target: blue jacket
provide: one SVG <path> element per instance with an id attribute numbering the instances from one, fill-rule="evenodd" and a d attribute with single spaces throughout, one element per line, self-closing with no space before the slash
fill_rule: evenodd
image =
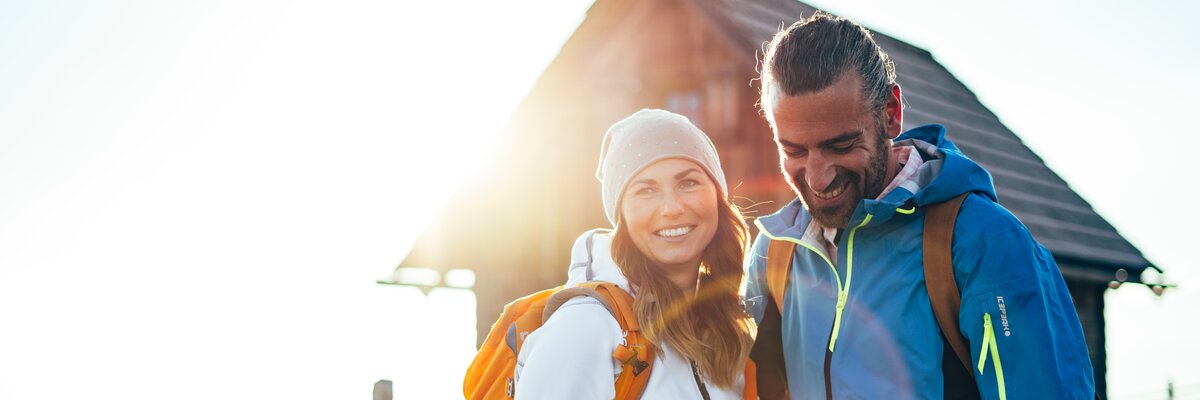
<path id="1" fill-rule="evenodd" d="M 952 253 L 956 281 L 961 293 L 960 330 L 968 341 L 976 382 L 983 399 L 1093 398 L 1093 374 L 1082 330 L 1069 292 L 1051 254 L 1035 241 L 1024 225 L 998 203 L 990 174 L 961 153 L 947 138 L 941 125 L 925 125 L 903 133 L 894 144 L 915 146 L 924 159 L 915 193 L 900 186 L 880 200 L 862 200 L 838 240 L 836 266 L 811 237 L 804 237 L 812 218 L 797 199 L 774 214 L 756 220 L 760 232 L 747 259 L 746 302 L 757 321 L 761 321 L 767 297 L 766 258 L 770 238 L 798 242 L 783 303 L 783 339 L 789 384 L 793 399 L 825 398 L 824 365 L 827 349 L 832 348 L 830 374 L 833 397 L 862 399 L 943 398 L 942 339 L 925 287 L 922 259 L 922 234 L 925 207 L 969 192 L 959 212 L 953 238 Z"/>

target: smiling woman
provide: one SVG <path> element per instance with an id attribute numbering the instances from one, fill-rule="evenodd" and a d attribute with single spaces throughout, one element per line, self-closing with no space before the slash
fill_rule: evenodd
<path id="1" fill-rule="evenodd" d="M 517 358 L 515 394 L 519 398 L 582 398 L 609 399 L 627 394 L 619 377 L 629 367 L 616 358 L 627 334 L 644 336 L 654 350 L 649 376 L 641 390 L 642 398 L 670 398 L 677 397 L 729 399 L 755 396 L 754 379 L 748 379 L 744 371 L 754 328 L 743 309 L 738 294 L 748 230 L 738 210 L 731 204 L 717 153 L 707 136 L 682 116 L 661 110 L 642 110 L 612 126 L 606 136 L 599 171 L 606 214 L 616 231 L 590 231 L 576 242 L 567 288 L 608 281 L 633 296 L 632 311 L 638 326 L 624 333 L 615 318 L 596 297 L 575 297 L 565 301 L 524 343 Z"/>

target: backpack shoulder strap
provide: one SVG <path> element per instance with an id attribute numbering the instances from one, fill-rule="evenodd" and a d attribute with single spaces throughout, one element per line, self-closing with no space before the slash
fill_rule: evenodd
<path id="1" fill-rule="evenodd" d="M 951 248 L 956 218 L 962 203 L 968 194 L 964 193 L 950 200 L 929 206 L 926 211 L 923 235 L 923 258 L 925 282 L 933 311 L 941 331 L 950 347 L 966 369 L 971 371 L 971 360 L 966 341 L 959 329 L 959 314 L 961 298 L 956 282 L 953 268 Z"/>
<path id="2" fill-rule="evenodd" d="M 744 370 L 744 378 L 743 399 L 748 400 L 755 400 L 759 399 L 757 388 L 757 371 L 755 362 L 749 356 L 746 360 Z"/>
<path id="3" fill-rule="evenodd" d="M 618 323 L 624 337 L 622 342 L 613 352 L 613 357 L 621 363 L 623 367 L 615 382 L 616 399 L 638 399 L 648 383 L 655 353 L 653 346 L 640 332 L 640 325 L 633 310 L 633 297 L 614 283 L 594 281 L 561 290 L 550 297 L 543 312 L 543 321 L 548 320 L 555 311 L 564 303 L 574 297 L 585 296 L 597 299 L 613 316 Z"/>
<path id="4" fill-rule="evenodd" d="M 755 395 L 764 399 L 790 399 L 782 340 L 782 304 L 796 243 L 780 240 L 770 240 L 767 257 L 767 288 L 769 295 L 762 319 L 759 323 L 755 342 L 750 352 L 753 368 L 747 368 L 746 380 L 755 379 Z M 750 398 L 750 394 L 746 393 L 746 398 Z"/>
<path id="5" fill-rule="evenodd" d="M 970 355 L 967 350 L 966 339 L 960 334 L 958 317 L 960 308 L 961 296 L 955 280 L 952 262 L 952 245 L 953 233 L 957 216 L 963 202 L 970 193 L 964 193 L 948 201 L 929 206 L 926 212 L 923 239 L 924 269 L 927 289 L 933 310 L 947 346 L 951 348 L 966 370 L 962 378 L 974 383 Z M 972 398 L 978 398 L 978 392 L 968 392 Z M 1094 399 L 1101 399 L 1099 392 L 1095 390 Z M 972 384 L 968 391 L 975 389 Z"/>
<path id="6" fill-rule="evenodd" d="M 542 313 L 542 321 L 543 325 L 563 304 L 576 297 L 590 297 L 599 301 L 602 306 L 620 322 L 620 319 L 605 296 L 592 287 L 580 286 L 576 286 L 559 290 L 548 298 Z"/>
<path id="7" fill-rule="evenodd" d="M 767 261 L 767 275 L 768 291 L 775 303 L 777 312 L 782 313 L 782 307 L 794 251 L 797 243 L 783 240 L 771 240 L 769 243 Z"/>

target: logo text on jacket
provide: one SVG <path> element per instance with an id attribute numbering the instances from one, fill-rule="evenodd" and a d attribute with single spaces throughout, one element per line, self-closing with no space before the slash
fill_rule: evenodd
<path id="1" fill-rule="evenodd" d="M 998 307 L 1000 312 L 1001 322 L 1004 332 L 1004 336 L 1011 336 L 1011 330 L 1010 332 L 1009 322 L 1007 318 L 1006 305 L 1003 296 L 996 296 Z"/>

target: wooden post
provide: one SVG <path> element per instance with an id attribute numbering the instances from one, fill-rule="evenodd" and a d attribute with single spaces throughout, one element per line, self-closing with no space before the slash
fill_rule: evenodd
<path id="1" fill-rule="evenodd" d="M 393 400 L 393 385 L 392 381 L 388 380 L 378 380 L 374 385 L 373 400 Z"/>

